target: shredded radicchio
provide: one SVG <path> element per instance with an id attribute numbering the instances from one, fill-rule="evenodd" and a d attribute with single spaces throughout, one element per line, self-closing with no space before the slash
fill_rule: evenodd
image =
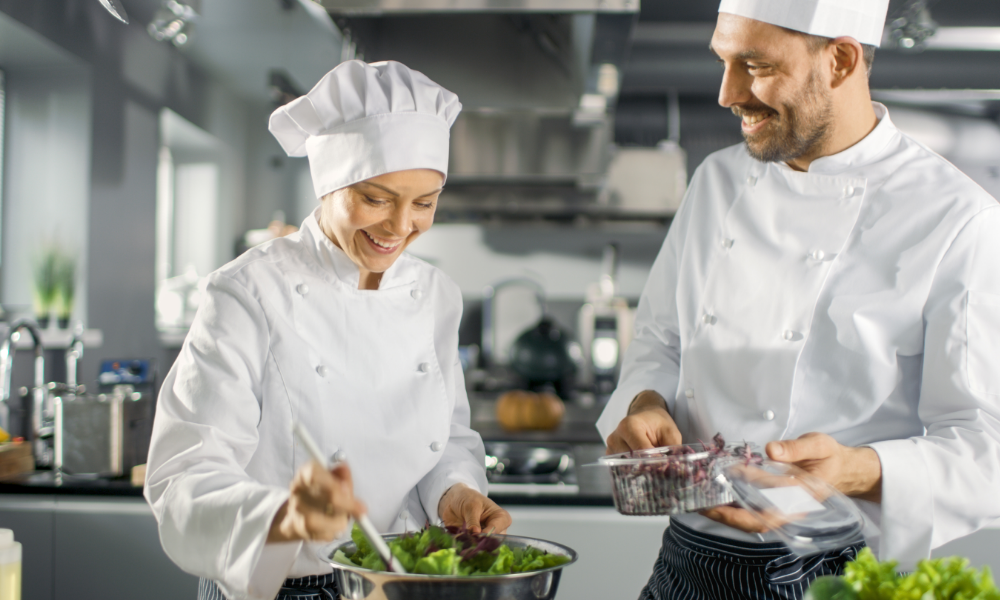
<path id="1" fill-rule="evenodd" d="M 713 479 L 714 468 L 720 460 L 738 460 L 750 464 L 761 464 L 762 458 L 748 443 L 727 445 L 721 434 L 716 434 L 710 443 L 667 447 L 627 453 L 608 458 L 636 458 L 649 460 L 611 465 L 615 506 L 620 513 L 628 515 L 654 515 L 675 514 L 700 510 L 733 502 L 734 498 L 726 485 Z"/>

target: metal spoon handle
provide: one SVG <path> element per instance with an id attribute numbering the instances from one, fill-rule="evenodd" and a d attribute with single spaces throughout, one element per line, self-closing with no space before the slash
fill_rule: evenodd
<path id="1" fill-rule="evenodd" d="M 397 573 L 403 574 L 408 573 L 397 558 L 393 556 L 390 549 L 366 514 L 356 518 L 360 528 L 389 569 Z M 299 422 L 294 422 L 293 427 L 293 434 L 305 448 L 312 458 L 326 469 L 330 468 L 329 462 L 324 456 L 316 443 L 308 432 Z"/>

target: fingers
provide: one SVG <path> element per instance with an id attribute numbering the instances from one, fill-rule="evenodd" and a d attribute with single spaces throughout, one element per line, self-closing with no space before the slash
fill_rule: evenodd
<path id="1" fill-rule="evenodd" d="M 508 512 L 497 505 L 493 504 L 493 509 L 486 512 L 482 521 L 482 530 L 486 532 L 490 532 L 494 534 L 501 535 L 506 534 L 507 530 L 512 525 L 512 518 Z"/>
<path id="2" fill-rule="evenodd" d="M 720 506 L 709 509 L 699 512 L 704 516 L 721 523 L 748 533 L 763 533 L 769 530 L 758 519 L 745 509 L 739 508 L 732 506 Z"/>
<path id="3" fill-rule="evenodd" d="M 828 458 L 835 453 L 839 445 L 831 436 L 814 432 L 805 434 L 796 440 L 774 441 L 768 443 L 765 449 L 770 458 L 778 462 L 794 463 L 809 460 L 816 460 Z"/>
<path id="4" fill-rule="evenodd" d="M 347 465 L 341 464 L 329 471 L 317 463 L 312 462 L 300 468 L 291 484 L 287 512 L 281 527 L 282 533 L 293 539 L 318 540 L 328 541 L 333 539 L 347 528 L 350 517 L 357 517 L 367 512 L 366 506 L 354 497 L 351 473 Z"/>
<path id="5" fill-rule="evenodd" d="M 608 454 L 613 454 L 664 446 L 682 444 L 682 437 L 676 425 L 665 409 L 646 409 L 641 412 L 628 416 L 621 421 L 616 429 L 608 438 Z"/>
<path id="6" fill-rule="evenodd" d="M 447 491 L 439 504 L 439 513 L 446 526 L 466 527 L 474 533 L 491 532 L 504 534 L 513 521 L 508 512 L 500 507 L 494 502 L 476 490 L 457 484 Z"/>

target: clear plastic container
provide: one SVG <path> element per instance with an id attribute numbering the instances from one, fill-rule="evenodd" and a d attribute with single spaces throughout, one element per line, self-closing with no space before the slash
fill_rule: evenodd
<path id="1" fill-rule="evenodd" d="M 21 600 L 22 545 L 15 541 L 12 530 L 6 529 L 0 529 L 0 600 Z"/>
<path id="2" fill-rule="evenodd" d="M 738 503 L 778 536 L 795 553 L 803 556 L 837 549 L 856 544 L 879 535 L 879 531 L 865 516 L 854 502 L 829 484 L 793 465 L 766 460 L 759 464 L 728 463 L 716 469 Z"/>
<path id="3" fill-rule="evenodd" d="M 753 444 L 693 444 L 677 446 L 670 446 L 606 456 L 599 459 L 599 464 L 609 467 L 613 485 L 613 495 L 616 508 L 623 515 L 665 515 L 686 513 L 731 503 L 735 500 L 729 487 L 719 480 L 715 471 L 717 465 L 734 461 L 758 461 L 762 459 Z"/>
<path id="4" fill-rule="evenodd" d="M 791 551 L 801 556 L 842 548 L 878 536 L 878 530 L 865 516 L 854 502 L 832 486 L 795 466 L 765 459 L 752 444 L 721 444 L 718 439 L 716 444 L 698 444 L 657 448 L 601 457 L 597 463 L 610 468 L 616 509 L 623 515 L 667 515 L 694 512 L 717 506 L 735 503 L 747 510 L 787 545 Z"/>

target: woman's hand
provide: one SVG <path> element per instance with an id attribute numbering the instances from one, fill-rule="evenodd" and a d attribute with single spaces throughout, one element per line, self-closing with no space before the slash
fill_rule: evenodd
<path id="1" fill-rule="evenodd" d="M 298 471 L 290 487 L 290 498 L 279 510 L 272 522 L 267 543 L 305 540 L 332 541 L 347 528 L 350 518 L 360 516 L 366 512 L 366 507 L 353 497 L 353 486 L 350 470 L 346 464 L 341 464 L 328 471 L 316 462 L 310 462 Z"/>
<path id="2" fill-rule="evenodd" d="M 505 534 L 512 521 L 508 512 L 479 492 L 460 483 L 454 485 L 446 491 L 439 502 L 438 512 L 445 525 L 459 527 L 464 525 L 471 531 L 475 533 L 485 532 L 490 533 Z"/>

